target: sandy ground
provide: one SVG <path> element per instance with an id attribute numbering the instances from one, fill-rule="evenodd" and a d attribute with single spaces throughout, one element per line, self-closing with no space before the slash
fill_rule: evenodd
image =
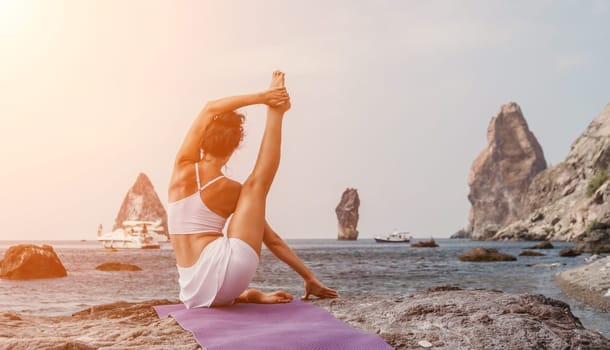
<path id="1" fill-rule="evenodd" d="M 556 276 L 555 281 L 561 288 L 564 293 L 594 306 L 607 312 L 610 312 L 610 297 L 609 293 L 610 285 L 610 256 L 593 262 L 589 264 L 565 271 Z"/>

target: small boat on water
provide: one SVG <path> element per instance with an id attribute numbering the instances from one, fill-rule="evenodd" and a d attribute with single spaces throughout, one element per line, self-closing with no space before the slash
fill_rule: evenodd
<path id="1" fill-rule="evenodd" d="M 409 243 L 411 238 L 409 233 L 407 232 L 399 232 L 395 231 L 385 237 L 382 237 L 378 236 L 374 238 L 376 242 L 381 243 Z"/>
<path id="2" fill-rule="evenodd" d="M 107 233 L 97 238 L 97 240 L 103 244 L 104 248 L 108 249 L 112 251 L 116 249 L 159 249 L 161 245 L 152 238 L 152 237 L 145 233 L 139 232 L 130 232 L 122 229 L 118 229 L 112 232 Z"/>
<path id="3" fill-rule="evenodd" d="M 102 233 L 102 226 L 100 225 L 98 229 L 98 242 L 102 243 L 104 247 L 108 251 L 116 251 L 116 249 L 160 249 L 160 243 L 152 236 L 148 230 L 147 225 L 157 224 L 145 221 L 126 221 L 123 225 L 124 228 L 120 228 L 108 233 Z"/>

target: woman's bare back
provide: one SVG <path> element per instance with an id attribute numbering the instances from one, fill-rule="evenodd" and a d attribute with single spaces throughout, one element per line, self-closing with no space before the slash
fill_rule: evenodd
<path id="1" fill-rule="evenodd" d="M 214 213 L 224 218 L 228 218 L 234 211 L 242 186 L 237 182 L 226 177 L 217 181 L 199 193 L 200 201 Z M 196 262 L 205 246 L 221 236 L 223 232 L 202 232 L 186 234 L 170 234 L 171 239 L 178 265 L 184 267 L 191 266 Z M 194 163 L 184 163 L 175 167 L 170 183 L 168 197 L 170 203 L 178 201 L 192 195 L 198 191 L 197 184 L 197 176 Z M 202 186 L 222 174 L 219 170 L 212 166 L 208 166 L 202 161 L 199 167 L 200 182 Z"/>

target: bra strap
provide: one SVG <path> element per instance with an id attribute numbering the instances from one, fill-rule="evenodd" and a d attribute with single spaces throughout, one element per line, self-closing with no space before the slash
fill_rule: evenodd
<path id="1" fill-rule="evenodd" d="M 211 180 L 202 187 L 201 187 L 200 191 L 204 191 L 203 190 L 219 180 L 225 177 L 223 176 L 225 175 L 221 175 Z"/>
<path id="2" fill-rule="evenodd" d="M 202 190 L 200 183 L 199 171 L 198 162 L 196 162 L 195 164 L 196 174 L 196 178 L 198 192 Z"/>

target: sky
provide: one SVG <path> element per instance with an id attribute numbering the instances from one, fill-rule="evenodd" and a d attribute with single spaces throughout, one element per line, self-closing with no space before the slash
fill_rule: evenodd
<path id="1" fill-rule="evenodd" d="M 0 0 L 0 196 L 1 240 L 95 239 L 98 224 L 111 228 L 125 194 L 141 171 L 148 175 L 164 205 L 175 153 L 192 122 L 207 100 L 265 90 L 274 69 L 284 70 L 293 106 L 285 118 L 281 165 L 268 199 L 267 219 L 283 238 L 336 238 L 337 232 L 336 206 L 345 188 L 357 188 L 361 199 L 359 229 L 361 238 L 384 235 L 396 229 L 411 232 L 414 237 L 447 237 L 467 224 L 469 207 L 467 177 L 472 162 L 485 146 L 487 125 L 503 103 L 518 102 L 550 165 L 563 161 L 573 142 L 610 101 L 610 1 L 366 1 L 63 1 Z M 247 106 L 246 139 L 228 165 L 227 175 L 241 182 L 246 178 L 254 163 L 264 124 L 265 106 Z"/>

